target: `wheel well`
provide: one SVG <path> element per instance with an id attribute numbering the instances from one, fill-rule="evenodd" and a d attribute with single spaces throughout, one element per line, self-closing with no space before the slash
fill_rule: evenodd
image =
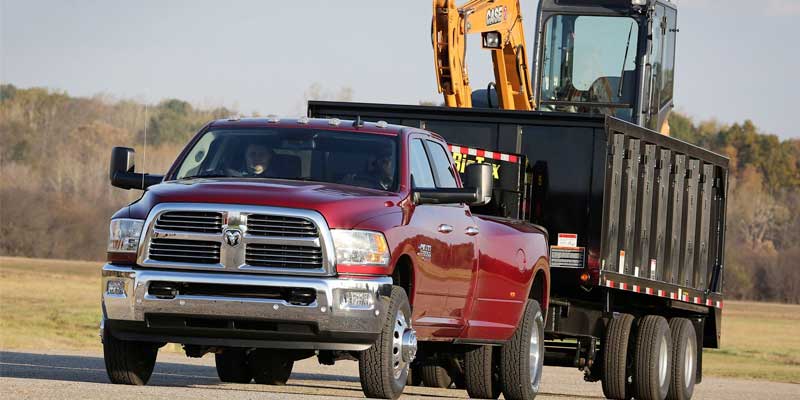
<path id="1" fill-rule="evenodd" d="M 411 259 L 408 255 L 402 255 L 399 259 L 393 271 L 392 277 L 394 285 L 402 287 L 406 292 L 410 303 L 413 307 L 413 265 Z"/>
<path id="2" fill-rule="evenodd" d="M 531 299 L 537 300 L 539 303 L 543 312 L 545 314 L 548 306 L 547 289 L 547 284 L 544 271 L 539 271 L 536 275 L 531 286 L 528 298 Z"/>

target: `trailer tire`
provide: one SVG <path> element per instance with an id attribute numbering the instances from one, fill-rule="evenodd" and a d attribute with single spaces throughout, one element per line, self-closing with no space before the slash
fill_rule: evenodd
<path id="1" fill-rule="evenodd" d="M 361 352 L 359 356 L 359 376 L 362 389 L 366 397 L 374 398 L 395 399 L 401 395 L 406 384 L 410 363 L 403 360 L 403 349 L 398 347 L 398 339 L 401 347 L 407 331 L 411 331 L 411 312 L 409 302 L 405 290 L 398 286 L 393 285 L 389 305 L 386 310 L 384 325 L 378 338 L 370 348 Z M 399 359 L 397 355 L 395 350 L 399 351 Z"/>
<path id="2" fill-rule="evenodd" d="M 465 370 L 465 386 L 470 398 L 493 399 L 497 399 L 501 392 L 501 387 L 499 365 L 494 353 L 494 347 L 486 345 L 480 345 L 466 352 L 464 368 Z"/>
<path id="3" fill-rule="evenodd" d="M 672 400 L 688 400 L 692 398 L 696 379 L 697 365 L 697 341 L 695 329 L 691 321 L 684 318 L 672 318 L 669 323 L 672 340 L 672 376 L 668 393 L 667 399 Z"/>
<path id="4" fill-rule="evenodd" d="M 665 400 L 670 384 L 672 344 L 669 325 L 664 317 L 653 315 L 648 315 L 640 318 L 636 342 L 634 366 L 633 372 L 635 393 L 638 400 Z"/>
<path id="5" fill-rule="evenodd" d="M 419 369 L 422 381 L 425 387 L 440 388 L 449 388 L 453 382 L 453 381 L 447 370 L 444 366 L 437 364 L 427 364 L 421 366 Z"/>
<path id="6" fill-rule="evenodd" d="M 159 345 L 155 343 L 124 340 L 114 337 L 107 325 L 103 330 L 103 347 L 105 368 L 110 381 L 115 384 L 138 385 L 146 385 L 150 378 L 155 366 Z"/>
<path id="7" fill-rule="evenodd" d="M 280 386 L 285 385 L 289 378 L 293 368 L 294 360 L 289 353 L 283 350 L 269 349 L 255 349 L 248 354 L 247 361 L 249 371 L 256 383 L 266 385 L 273 385 Z"/>
<path id="8" fill-rule="evenodd" d="M 620 400 L 625 400 L 629 398 L 627 389 L 628 377 L 628 352 L 631 330 L 634 319 L 632 315 L 626 314 L 622 314 L 617 317 L 610 320 L 606 332 L 603 342 L 603 361 L 601 375 L 602 386 L 604 395 L 609 399 Z"/>
<path id="9" fill-rule="evenodd" d="M 222 382 L 231 383 L 239 383 L 243 384 L 250 383 L 252 379 L 252 375 L 248 366 L 246 349 L 241 348 L 226 348 L 220 353 L 215 353 L 215 364 L 218 377 Z"/>
<path id="10" fill-rule="evenodd" d="M 527 400 L 535 398 L 540 387 L 544 358 L 544 321 L 539 302 L 530 298 L 527 303 L 521 320 L 510 341 L 501 347 L 500 374 L 504 397 L 509 400 Z"/>

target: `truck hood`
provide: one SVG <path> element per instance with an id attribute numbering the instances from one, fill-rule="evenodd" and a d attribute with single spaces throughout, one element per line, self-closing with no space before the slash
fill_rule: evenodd
<path id="1" fill-rule="evenodd" d="M 351 229 L 360 222 L 380 215 L 399 210 L 400 194 L 339 184 L 271 179 L 195 179 L 191 180 L 167 182 L 150 187 L 140 200 L 130 206 L 129 212 L 130 217 L 144 219 L 155 205 L 163 203 L 205 203 L 255 205 L 308 209 L 321 213 L 331 228 Z"/>

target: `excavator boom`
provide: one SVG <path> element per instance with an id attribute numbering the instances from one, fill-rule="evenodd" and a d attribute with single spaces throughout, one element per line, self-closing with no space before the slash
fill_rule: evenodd
<path id="1" fill-rule="evenodd" d="M 535 108 L 534 104 L 522 18 L 518 0 L 472 0 L 459 7 L 455 6 L 455 0 L 433 0 L 432 38 L 439 91 L 444 95 L 446 105 L 453 107 L 472 107 L 471 97 L 472 95 L 466 63 L 466 39 L 468 34 L 481 33 L 483 47 L 491 51 L 495 74 L 495 85 L 498 97 L 499 107 L 504 109 L 531 110 Z"/>

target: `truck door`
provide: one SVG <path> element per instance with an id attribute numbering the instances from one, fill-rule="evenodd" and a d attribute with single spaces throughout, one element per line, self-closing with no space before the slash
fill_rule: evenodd
<path id="1" fill-rule="evenodd" d="M 439 205 L 440 217 L 444 224 L 449 226 L 449 231 L 438 228 L 448 246 L 449 254 L 449 262 L 445 269 L 448 277 L 447 299 L 445 310 L 450 317 L 462 320 L 472 282 L 472 278 L 477 268 L 476 237 L 479 233 L 476 222 L 473 218 L 469 208 L 466 204 Z M 457 188 L 457 184 L 453 164 L 443 144 L 432 140 L 425 140 L 426 148 L 432 165 L 437 188 Z"/>
<path id="2" fill-rule="evenodd" d="M 441 205 L 426 204 L 415 206 L 409 225 L 417 234 L 413 239 L 416 252 L 415 298 L 413 318 L 418 327 L 434 328 L 432 335 L 457 335 L 463 326 L 462 314 L 471 280 L 472 269 L 464 270 L 462 264 L 453 263 L 453 253 L 457 251 L 459 259 L 467 259 L 466 254 L 475 251 L 474 240 L 464 232 L 471 218 L 466 207 L 461 205 Z M 438 185 L 456 184 L 442 179 L 435 169 L 433 152 L 438 152 L 433 145 L 423 138 L 412 137 L 409 148 L 411 176 L 415 188 L 434 188 Z M 470 255 L 470 261 L 476 257 Z"/>

